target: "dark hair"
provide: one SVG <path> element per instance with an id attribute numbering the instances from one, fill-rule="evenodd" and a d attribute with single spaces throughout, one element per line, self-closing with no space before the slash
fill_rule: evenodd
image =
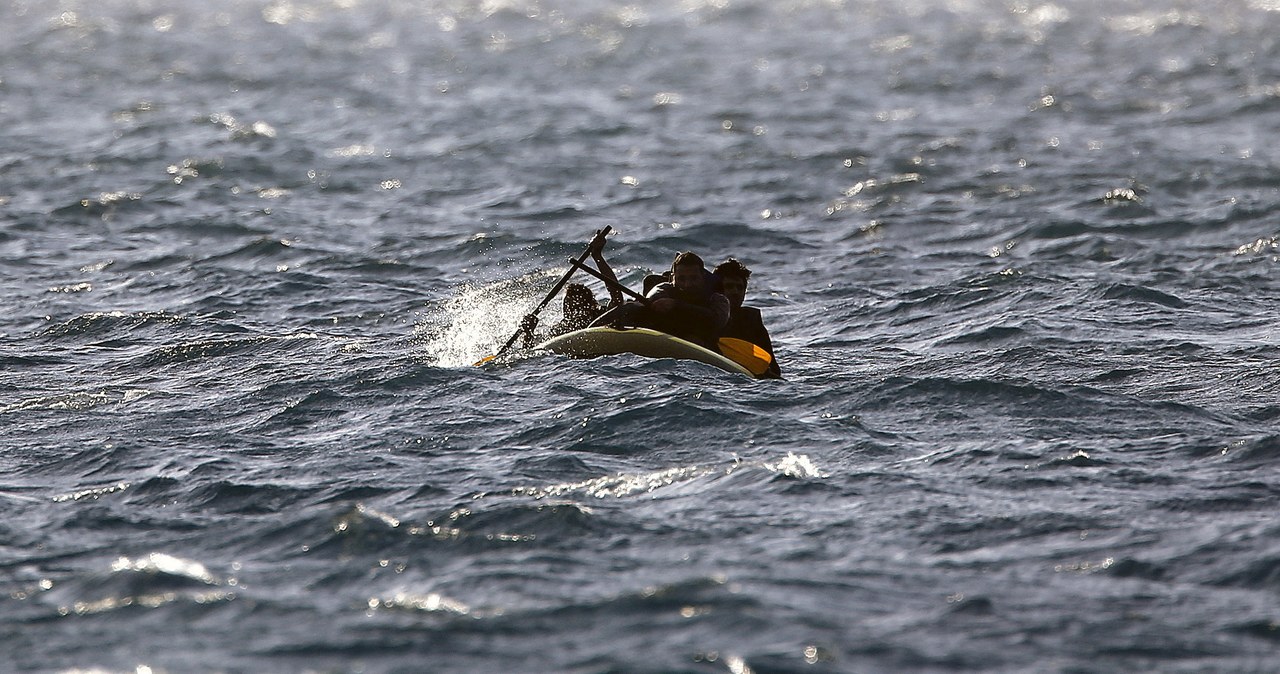
<path id="1" fill-rule="evenodd" d="M 732 276 L 741 278 L 745 283 L 751 275 L 751 270 L 735 258 L 730 257 L 725 261 L 716 266 L 713 272 L 718 277 Z"/>
<path id="2" fill-rule="evenodd" d="M 567 301 L 572 303 L 589 304 L 595 305 L 596 301 L 594 294 L 586 285 L 578 283 L 570 283 L 565 288 L 565 296 Z"/>
<path id="3" fill-rule="evenodd" d="M 705 263 L 699 256 L 692 252 L 685 251 L 677 254 L 674 259 L 671 266 L 673 271 L 677 266 L 688 265 L 696 265 L 701 269 L 705 269 Z"/>

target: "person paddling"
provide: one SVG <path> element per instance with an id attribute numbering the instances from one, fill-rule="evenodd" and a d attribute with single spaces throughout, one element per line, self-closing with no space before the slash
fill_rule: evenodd
<path id="1" fill-rule="evenodd" d="M 725 295 L 715 290 L 702 258 L 691 252 L 681 252 L 674 257 L 671 267 L 671 280 L 658 283 L 647 293 L 645 302 L 628 302 L 604 314 L 592 322 L 592 326 L 615 325 L 656 329 L 716 350 L 716 342 L 729 319 L 730 305 Z"/>
<path id="2" fill-rule="evenodd" d="M 527 314 L 522 320 L 521 327 L 523 338 L 522 344 L 524 348 L 530 348 L 536 343 L 577 330 L 585 328 L 606 311 L 622 304 L 623 299 L 615 273 L 605 260 L 603 254 L 605 239 L 601 235 L 591 241 L 589 248 L 590 255 L 602 276 L 606 278 L 610 299 L 609 304 L 602 308 L 596 299 L 594 294 L 587 286 L 577 283 L 569 283 L 565 288 L 561 320 L 554 324 L 545 335 L 535 336 L 538 320 L 536 313 Z"/>
<path id="3" fill-rule="evenodd" d="M 751 271 L 739 261 L 731 257 L 724 262 L 716 266 L 713 273 L 719 280 L 723 293 L 730 302 L 730 316 L 720 336 L 741 339 L 761 347 L 767 351 L 772 358 L 764 376 L 776 378 L 781 378 L 780 369 L 769 334 L 763 323 L 761 312 L 758 308 L 743 305 Z"/>

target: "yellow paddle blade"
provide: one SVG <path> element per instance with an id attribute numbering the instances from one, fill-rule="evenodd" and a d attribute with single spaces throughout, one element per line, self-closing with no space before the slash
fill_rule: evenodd
<path id="1" fill-rule="evenodd" d="M 761 375 L 768 371 L 772 356 L 763 348 L 744 340 L 733 338 L 719 338 L 718 344 L 723 355 L 738 363 L 756 375 Z"/>
<path id="2" fill-rule="evenodd" d="M 493 355 L 489 355 L 474 363 L 473 366 L 479 367 L 493 360 L 497 357 L 497 353 Z"/>

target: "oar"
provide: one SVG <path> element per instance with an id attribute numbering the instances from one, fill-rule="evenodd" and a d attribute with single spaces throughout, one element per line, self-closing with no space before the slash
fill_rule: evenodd
<path id="1" fill-rule="evenodd" d="M 535 315 L 543 309 L 560 291 L 566 284 L 576 269 L 582 266 L 582 262 L 590 255 L 591 245 L 575 260 L 570 260 L 573 264 L 564 276 L 560 279 L 537 307 L 530 314 Z M 496 353 L 477 361 L 474 365 L 479 366 L 493 360 L 507 351 L 516 341 L 524 330 L 518 329 Z M 592 240 L 593 244 L 596 239 L 606 236 L 611 230 L 611 226 L 606 225 L 603 229 L 598 230 Z"/>
<path id="2" fill-rule="evenodd" d="M 647 305 L 651 300 L 643 295 L 623 285 L 619 282 L 613 279 L 607 277 L 597 270 L 587 265 L 581 260 L 570 259 L 569 262 L 574 268 L 582 269 L 591 275 L 604 282 L 609 286 L 619 290 L 623 293 L 628 295 Z"/>
<path id="3" fill-rule="evenodd" d="M 771 354 L 763 348 L 745 340 L 725 337 L 718 340 L 718 344 L 723 355 L 743 366 L 757 376 L 765 374 L 769 370 L 772 360 Z"/>
<path id="4" fill-rule="evenodd" d="M 767 372 L 773 359 L 770 353 L 763 348 L 745 340 L 727 337 L 718 339 L 718 345 L 723 355 L 743 366 L 757 376 Z M 642 302 L 648 304 L 651 300 L 616 281 L 608 278 L 596 270 L 579 261 L 570 260 L 571 265 L 576 268 L 580 268 L 609 285 Z"/>

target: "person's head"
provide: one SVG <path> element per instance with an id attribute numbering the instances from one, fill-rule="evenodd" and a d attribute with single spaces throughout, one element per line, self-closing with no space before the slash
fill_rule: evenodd
<path id="1" fill-rule="evenodd" d="M 732 257 L 715 267 L 714 274 L 719 277 L 723 293 L 729 300 L 734 309 L 741 307 L 745 299 L 745 295 L 751 271 L 739 261 Z"/>
<path id="2" fill-rule="evenodd" d="M 674 257 L 671 269 L 672 275 L 671 282 L 678 291 L 690 293 L 700 293 L 705 291 L 705 266 L 703 260 L 697 255 L 691 252 L 681 252 Z"/>
<path id="3" fill-rule="evenodd" d="M 566 318 L 590 314 L 594 314 L 600 307 L 593 293 L 587 286 L 577 283 L 571 283 L 566 286 L 563 307 L 563 313 Z"/>

